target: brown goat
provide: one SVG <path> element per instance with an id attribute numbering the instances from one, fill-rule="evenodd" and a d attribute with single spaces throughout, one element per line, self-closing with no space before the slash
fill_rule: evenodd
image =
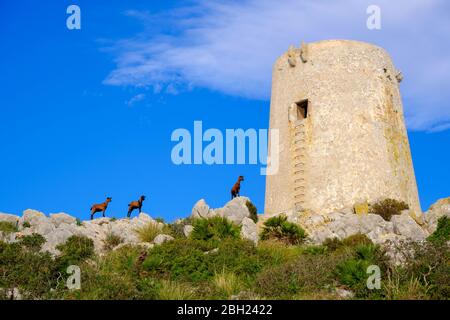
<path id="1" fill-rule="evenodd" d="M 129 202 L 129 207 L 127 216 L 128 218 L 130 217 L 133 210 L 138 209 L 140 214 L 141 212 L 143 202 L 146 198 L 145 196 L 141 196 L 139 200 L 138 201 L 134 201 L 130 203 Z"/>
<path id="2" fill-rule="evenodd" d="M 108 196 L 105 202 L 100 204 L 96 204 L 91 207 L 91 220 L 93 220 L 94 214 L 98 212 L 102 212 L 104 218 L 105 216 L 105 212 L 108 206 L 108 205 L 112 200 L 112 198 Z"/>
<path id="3" fill-rule="evenodd" d="M 239 197 L 240 195 L 240 187 L 241 181 L 244 181 L 244 176 L 239 176 L 238 179 L 238 181 L 236 182 L 231 190 L 231 198 Z"/>

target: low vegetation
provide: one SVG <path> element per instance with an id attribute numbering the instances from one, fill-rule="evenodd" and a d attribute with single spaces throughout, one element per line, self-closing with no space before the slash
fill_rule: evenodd
<path id="1" fill-rule="evenodd" d="M 269 219 L 265 222 L 261 236 L 261 240 L 278 240 L 287 244 L 300 244 L 307 236 L 305 231 L 301 227 L 296 224 L 288 222 L 286 215 L 281 215 Z"/>
<path id="2" fill-rule="evenodd" d="M 405 210 L 409 209 L 409 205 L 404 202 L 393 199 L 385 199 L 371 205 L 370 209 L 370 213 L 376 214 L 381 216 L 384 220 L 389 221 L 391 220 L 392 216 L 396 215 L 400 215 L 403 210 Z"/>
<path id="3" fill-rule="evenodd" d="M 248 201 L 247 200 L 246 205 L 248 209 L 250 214 L 250 218 L 256 223 L 258 222 L 258 218 L 257 209 L 255 205 L 250 201 Z"/>
<path id="4" fill-rule="evenodd" d="M 123 238 L 118 235 L 113 233 L 109 233 L 104 241 L 104 249 L 107 251 L 114 249 L 116 247 L 124 241 Z"/>
<path id="5" fill-rule="evenodd" d="M 216 216 L 204 219 L 195 219 L 193 222 L 193 230 L 191 234 L 191 238 L 195 240 L 200 240 L 217 244 L 222 240 L 231 239 L 240 239 L 240 227 L 231 222 L 223 217 Z"/>
<path id="6" fill-rule="evenodd" d="M 435 232 L 427 239 L 430 241 L 436 243 L 444 243 L 450 241 L 450 218 L 446 216 L 442 216 L 444 217 L 439 218 L 437 228 Z"/>
<path id="7" fill-rule="evenodd" d="M 14 224 L 10 222 L 2 221 L 0 221 L 0 232 L 6 233 L 10 233 L 17 232 L 17 226 Z"/>
<path id="8" fill-rule="evenodd" d="M 152 242 L 155 238 L 158 235 L 162 233 L 162 231 L 158 224 L 153 222 L 150 222 L 145 225 L 135 230 L 141 242 Z"/>
<path id="9" fill-rule="evenodd" d="M 236 297 L 242 299 L 342 299 L 349 298 L 339 293 L 345 290 L 355 299 L 450 299 L 450 248 L 448 244 L 448 218 L 442 218 L 436 231 L 428 240 L 420 243 L 405 243 L 400 245 L 403 265 L 390 264 L 385 251 L 364 235 L 358 234 L 342 240 L 329 239 L 321 245 L 309 245 L 304 242 L 305 231 L 293 228 L 284 218 L 266 221 L 264 237 L 257 246 L 239 237 L 239 227 L 219 217 L 190 221 L 195 229 L 187 239 L 181 231 L 185 224 L 180 221 L 174 240 L 149 249 L 138 246 L 126 245 L 116 248 L 120 241 L 114 234 L 104 241 L 109 250 L 100 256 L 95 254 L 93 241 L 84 237 L 74 236 L 58 247 L 59 253 L 55 256 L 40 251 L 45 242 L 44 237 L 34 234 L 24 237 L 14 243 L 0 242 L 0 299 L 18 298 L 18 292 L 23 299 L 230 299 Z M 69 275 L 66 271 L 69 265 L 78 265 L 81 270 L 81 290 L 70 290 L 65 286 Z M 369 289 L 367 283 L 371 266 L 379 267 L 381 280 L 379 289 Z M 156 234 L 147 230 L 144 239 L 151 239 Z"/>

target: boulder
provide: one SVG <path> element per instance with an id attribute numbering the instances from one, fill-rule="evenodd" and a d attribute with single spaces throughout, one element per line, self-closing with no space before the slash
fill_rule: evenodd
<path id="1" fill-rule="evenodd" d="M 191 218 L 207 218 L 209 217 L 211 213 L 211 209 L 210 208 L 207 204 L 204 199 L 202 199 L 198 201 L 194 206 L 191 213 Z"/>
<path id="2" fill-rule="evenodd" d="M 246 217 L 244 217 L 243 221 L 242 219 L 241 236 L 244 240 L 245 239 L 249 240 L 257 244 L 259 239 L 256 223 L 251 219 Z"/>
<path id="3" fill-rule="evenodd" d="M 400 215 L 394 215 L 391 219 L 393 226 L 393 230 L 395 234 L 403 236 L 413 241 L 420 241 L 425 239 L 428 235 L 426 231 L 420 227 L 414 219 L 407 213 L 404 213 Z"/>
<path id="4" fill-rule="evenodd" d="M 226 218 L 230 221 L 240 226 L 245 217 L 250 217 L 250 213 L 246 205 L 247 201 L 251 201 L 246 197 L 236 197 L 230 201 L 222 208 L 215 210 L 215 213 L 220 216 Z"/>
<path id="5" fill-rule="evenodd" d="M 333 221 L 328 225 L 328 229 L 340 239 L 342 239 L 360 232 L 360 226 L 359 222 L 360 218 L 357 215 L 353 214 L 351 215 L 345 215 L 340 219 Z"/>
<path id="6" fill-rule="evenodd" d="M 183 232 L 186 237 L 189 237 L 194 228 L 192 225 L 185 225 L 183 231 Z"/>
<path id="7" fill-rule="evenodd" d="M 11 214 L 4 213 L 0 213 L 0 222 L 7 222 L 11 223 L 15 225 L 17 225 L 19 221 L 19 217 L 15 215 Z"/>
<path id="8" fill-rule="evenodd" d="M 71 231 L 71 230 L 63 228 L 59 228 L 57 229 L 51 233 L 46 235 L 45 237 L 47 242 L 43 244 L 41 251 L 46 251 L 54 255 L 55 255 L 59 254 L 59 250 L 56 247 L 59 245 L 64 244 L 67 240 L 69 238 L 75 234 Z"/>
<path id="9" fill-rule="evenodd" d="M 171 241 L 175 239 L 172 236 L 163 234 L 158 234 L 153 241 L 154 244 L 156 245 L 160 245 L 168 241 Z"/>
<path id="10" fill-rule="evenodd" d="M 71 225 L 72 224 L 76 224 L 77 220 L 73 217 L 65 213 L 57 213 L 55 214 L 50 214 L 50 218 L 51 222 L 56 226 L 54 227 L 58 227 L 62 224 L 67 224 Z"/>
<path id="11" fill-rule="evenodd" d="M 45 216 L 45 214 L 36 210 L 30 209 L 28 209 L 24 211 L 22 216 L 19 220 L 19 224 L 22 226 L 24 222 L 28 222 L 31 226 L 35 226 L 43 222 L 45 222 L 49 219 Z"/>
<path id="12" fill-rule="evenodd" d="M 434 204 L 431 206 L 427 212 L 425 212 L 424 217 L 425 227 L 430 234 L 434 232 L 436 230 L 439 218 L 443 217 L 441 216 L 446 216 L 450 218 L 450 197 L 448 198 L 444 198 L 439 200 Z"/>
<path id="13" fill-rule="evenodd" d="M 50 219 L 41 212 L 32 209 L 28 209 L 23 212 L 22 216 L 19 220 L 19 230 L 24 232 L 25 235 L 33 233 L 37 233 L 45 236 L 55 230 L 55 226 Z M 24 223 L 30 224 L 29 228 L 24 227 Z"/>

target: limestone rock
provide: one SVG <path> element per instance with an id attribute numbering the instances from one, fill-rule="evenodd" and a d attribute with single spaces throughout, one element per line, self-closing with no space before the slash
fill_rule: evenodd
<path id="1" fill-rule="evenodd" d="M 439 200 L 429 208 L 429 209 L 424 215 L 425 227 L 430 234 L 434 232 L 436 230 L 439 218 L 443 217 L 441 216 L 446 216 L 450 218 L 450 197 L 446 198 L 444 198 Z"/>
<path id="2" fill-rule="evenodd" d="M 207 218 L 210 216 L 211 210 L 209 206 L 207 204 L 204 199 L 201 199 L 195 204 L 192 210 L 191 217 L 192 218 Z"/>
<path id="3" fill-rule="evenodd" d="M 259 239 L 256 223 L 251 219 L 246 217 L 242 220 L 241 236 L 244 240 L 245 239 L 249 240 L 257 244 Z"/>
<path id="4" fill-rule="evenodd" d="M 8 222 L 13 224 L 16 225 L 18 224 L 19 218 L 18 216 L 11 214 L 4 213 L 0 213 L 0 222 Z"/>
<path id="5" fill-rule="evenodd" d="M 35 226 L 49 219 L 44 215 L 44 213 L 32 209 L 28 209 L 24 211 L 22 216 L 19 220 L 19 221 L 20 226 L 22 226 L 24 222 L 28 222 L 31 226 Z"/>
<path id="6" fill-rule="evenodd" d="M 395 234 L 403 236 L 414 241 L 420 241 L 425 239 L 428 235 L 407 212 L 400 215 L 396 215 L 391 218 L 393 225 L 393 230 Z"/>
<path id="7" fill-rule="evenodd" d="M 44 236 L 54 231 L 55 230 L 55 226 L 50 219 L 41 212 L 32 209 L 28 209 L 23 212 L 22 216 L 19 220 L 19 230 L 23 232 L 25 236 L 32 233 L 36 233 L 40 234 Z M 29 229 L 24 227 L 24 222 L 30 225 Z"/>
<path id="8" fill-rule="evenodd" d="M 343 299 L 352 299 L 354 297 L 354 293 L 352 291 L 341 288 L 336 288 L 335 291 L 338 297 L 342 298 Z"/>
<path id="9" fill-rule="evenodd" d="M 154 244 L 156 245 L 160 245 L 168 241 L 171 241 L 175 239 L 172 236 L 163 234 L 159 234 L 161 235 L 157 235 L 153 241 Z"/>
<path id="10" fill-rule="evenodd" d="M 73 217 L 65 213 L 58 213 L 54 214 L 50 214 L 50 218 L 51 222 L 56 226 L 54 227 L 58 227 L 62 224 L 76 224 L 76 218 Z"/>
<path id="11" fill-rule="evenodd" d="M 226 218 L 237 225 L 241 225 L 244 218 L 250 217 L 250 213 L 246 205 L 247 201 L 251 201 L 246 197 L 236 197 L 227 203 L 223 208 L 214 211 L 220 216 Z"/>
<path id="12" fill-rule="evenodd" d="M 185 225 L 183 231 L 183 232 L 186 237 L 189 237 L 194 228 L 192 225 Z"/>

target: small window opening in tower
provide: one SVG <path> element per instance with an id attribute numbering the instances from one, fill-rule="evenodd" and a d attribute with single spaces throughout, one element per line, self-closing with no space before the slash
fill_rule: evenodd
<path id="1" fill-rule="evenodd" d="M 308 100 L 306 99 L 296 103 L 297 107 L 297 119 L 299 120 L 306 119 L 308 115 Z"/>

